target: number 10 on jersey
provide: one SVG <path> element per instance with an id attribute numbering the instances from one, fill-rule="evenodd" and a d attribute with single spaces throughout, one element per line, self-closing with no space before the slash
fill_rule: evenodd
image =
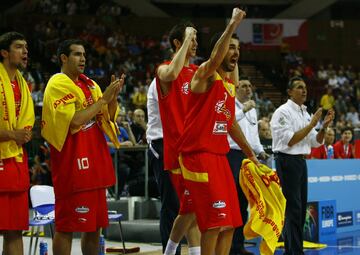
<path id="1" fill-rule="evenodd" d="M 89 168 L 89 165 L 88 158 L 86 157 L 82 158 L 78 158 L 77 160 L 78 168 L 80 170 L 84 170 Z"/>

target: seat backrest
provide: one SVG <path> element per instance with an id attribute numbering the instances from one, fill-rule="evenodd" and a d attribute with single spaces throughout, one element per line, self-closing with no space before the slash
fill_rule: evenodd
<path id="1" fill-rule="evenodd" d="M 39 206 L 46 205 L 53 205 L 55 204 L 55 200 L 54 191 L 53 187 L 45 185 L 35 185 L 31 187 L 30 192 L 30 197 L 32 204 L 32 205 L 34 208 Z"/>

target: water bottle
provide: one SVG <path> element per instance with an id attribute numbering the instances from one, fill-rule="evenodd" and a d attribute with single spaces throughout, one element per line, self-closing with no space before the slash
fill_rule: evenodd
<path id="1" fill-rule="evenodd" d="M 40 245 L 40 253 L 38 254 L 43 255 L 48 255 L 48 246 L 46 241 L 45 240 L 41 240 Z"/>
<path id="2" fill-rule="evenodd" d="M 105 240 L 103 235 L 100 235 L 99 242 L 99 251 L 98 255 L 105 255 Z"/>
<path id="3" fill-rule="evenodd" d="M 327 159 L 333 159 L 334 157 L 334 150 L 332 145 L 329 145 L 327 148 Z"/>

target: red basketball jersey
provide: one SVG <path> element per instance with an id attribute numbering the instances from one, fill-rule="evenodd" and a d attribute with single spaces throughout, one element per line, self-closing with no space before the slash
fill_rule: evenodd
<path id="1" fill-rule="evenodd" d="M 28 189 L 30 184 L 29 180 L 28 157 L 25 148 L 22 149 L 24 153 L 22 158 L 22 162 L 16 162 L 15 157 L 0 160 L 0 191 L 23 191 Z M 19 116 L 21 107 L 21 93 L 18 81 L 16 80 L 10 82 L 13 90 L 15 105 L 15 109 L 16 119 Z"/>
<path id="2" fill-rule="evenodd" d="M 58 198 L 62 197 L 75 192 L 107 187 L 114 185 L 115 181 L 114 169 L 108 147 L 103 133 L 97 124 L 95 120 L 91 120 L 83 126 L 81 130 L 74 134 L 69 132 L 63 147 L 60 153 L 51 145 L 51 156 L 52 176 L 55 192 Z M 93 103 L 90 90 L 87 85 L 81 81 L 75 83 L 84 91 L 88 106 Z"/>
<path id="3" fill-rule="evenodd" d="M 189 95 L 190 90 L 189 88 L 191 80 L 198 66 L 192 64 L 187 67 L 183 67 L 176 80 L 172 82 L 169 92 L 165 95 L 162 94 L 159 79 L 156 79 L 156 84 L 158 93 L 160 117 L 162 122 L 163 132 L 164 156 L 164 166 L 165 170 L 175 169 L 180 167 L 178 161 L 179 152 L 177 146 L 178 140 L 184 128 L 184 121 L 186 113 L 186 109 L 185 109 Z M 163 64 L 168 64 L 171 62 L 166 62 Z"/>
<path id="4" fill-rule="evenodd" d="M 200 152 L 209 152 L 217 154 L 226 154 L 229 150 L 227 135 L 233 123 L 235 107 L 235 87 L 230 81 L 223 81 L 219 75 L 217 75 L 213 85 L 207 92 L 199 94 L 191 92 L 188 101 L 188 110 L 184 124 L 184 131 L 179 141 L 180 152 L 185 154 L 187 153 Z"/>
<path id="5" fill-rule="evenodd" d="M 14 95 L 15 107 L 16 117 L 17 119 L 20 113 L 21 103 L 21 94 L 20 87 L 17 80 L 13 80 L 15 81 L 11 81 L 11 85 L 13 90 Z"/>
<path id="6" fill-rule="evenodd" d="M 327 159 L 327 150 L 324 145 L 322 145 L 316 148 L 311 148 L 311 151 L 310 158 L 319 159 Z"/>

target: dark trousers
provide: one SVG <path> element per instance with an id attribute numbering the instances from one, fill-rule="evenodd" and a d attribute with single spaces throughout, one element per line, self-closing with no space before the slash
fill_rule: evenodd
<path id="1" fill-rule="evenodd" d="M 283 233 L 285 244 L 285 255 L 303 255 L 303 229 L 305 221 L 307 200 L 307 168 L 306 161 L 302 155 L 290 155 L 282 153 L 276 153 L 275 156 L 276 169 L 282 186 L 282 191 L 287 201 L 285 215 L 285 223 Z"/>
<path id="2" fill-rule="evenodd" d="M 237 190 L 238 198 L 243 224 L 245 224 L 248 218 L 248 214 L 247 210 L 248 206 L 248 202 L 240 186 L 239 179 L 240 174 L 240 170 L 242 162 L 247 156 L 240 150 L 231 149 L 228 153 L 227 156 L 230 167 L 232 171 Z M 241 252 L 239 251 L 244 248 L 244 241 L 243 226 L 242 226 L 235 229 L 233 237 L 231 249 L 230 254 L 237 253 Z"/>
<path id="3" fill-rule="evenodd" d="M 164 171 L 163 160 L 163 140 L 159 139 L 151 142 L 151 149 L 148 150 L 149 168 L 153 170 L 156 180 L 160 196 L 161 201 L 160 222 L 160 233 L 164 252 L 166 247 L 173 224 L 174 221 L 178 214 L 179 208 L 179 202 L 175 191 L 172 185 L 168 171 Z M 179 255 L 181 253 L 180 244 L 175 254 Z"/>

